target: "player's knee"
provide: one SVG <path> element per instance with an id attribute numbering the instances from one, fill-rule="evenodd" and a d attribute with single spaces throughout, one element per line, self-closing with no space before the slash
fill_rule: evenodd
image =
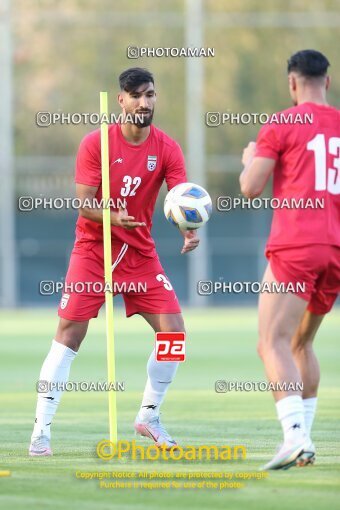
<path id="1" fill-rule="evenodd" d="M 263 331 L 259 330 L 259 334 L 257 346 L 257 351 L 258 355 L 262 361 L 264 361 L 266 354 L 270 348 L 272 343 L 271 340 L 271 335 L 268 334 L 268 331 Z"/>
<path id="2" fill-rule="evenodd" d="M 291 348 L 293 355 L 300 355 L 304 348 L 302 343 L 296 340 L 295 339 L 292 343 Z"/>
<path id="3" fill-rule="evenodd" d="M 264 345 L 262 340 L 260 339 L 257 344 L 257 352 L 259 357 L 263 360 L 264 358 Z"/>
<path id="4" fill-rule="evenodd" d="M 179 321 L 177 325 L 176 325 L 172 331 L 177 332 L 181 332 L 186 333 L 186 332 L 183 320 L 181 321 Z"/>
<path id="5" fill-rule="evenodd" d="M 264 362 L 266 358 L 273 356 L 273 354 L 282 352 L 283 349 L 289 348 L 290 340 L 289 336 L 281 333 L 281 334 L 277 331 L 273 331 L 266 334 L 267 335 L 260 336 L 257 346 L 257 351 L 259 356 Z"/>
<path id="6" fill-rule="evenodd" d="M 171 321 L 167 324 L 166 329 L 167 332 L 186 332 L 184 322 L 182 315 L 178 315 L 180 316 L 175 316 L 171 318 Z"/>
<path id="7" fill-rule="evenodd" d="M 88 325 L 88 321 L 84 321 L 78 322 L 72 321 L 65 319 L 61 319 L 59 323 L 56 335 L 56 340 L 65 345 L 74 351 L 78 351 L 81 344 L 86 335 Z"/>
<path id="8" fill-rule="evenodd" d="M 291 348 L 292 348 L 292 353 L 297 356 L 302 354 L 308 351 L 312 350 L 312 341 L 309 340 L 309 338 L 303 336 L 299 336 L 294 338 Z"/>

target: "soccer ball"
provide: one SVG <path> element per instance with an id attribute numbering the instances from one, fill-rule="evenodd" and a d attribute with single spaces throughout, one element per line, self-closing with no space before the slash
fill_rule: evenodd
<path id="1" fill-rule="evenodd" d="M 210 218 L 212 211 L 212 201 L 207 191 L 202 187 L 196 184 L 187 182 L 177 185 L 169 191 L 165 199 L 164 206 L 164 213 L 167 220 L 181 230 L 195 230 L 203 226 Z"/>

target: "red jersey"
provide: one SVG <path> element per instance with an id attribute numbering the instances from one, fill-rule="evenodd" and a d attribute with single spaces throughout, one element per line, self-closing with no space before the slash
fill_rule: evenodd
<path id="1" fill-rule="evenodd" d="M 255 157 L 264 157 L 276 160 L 273 178 L 273 197 L 278 199 L 275 203 L 291 203 L 301 198 L 306 208 L 274 208 L 271 230 L 266 247 L 306 245 L 311 244 L 326 244 L 340 246 L 340 111 L 332 107 L 311 103 L 304 103 L 281 112 L 287 120 L 291 114 L 294 121 L 288 124 L 268 123 L 260 129 L 257 141 Z M 313 119 L 312 123 L 293 122 L 306 116 Z M 323 202 L 323 208 L 316 206 Z"/>
<path id="2" fill-rule="evenodd" d="M 137 222 L 145 222 L 147 227 L 140 227 L 130 230 L 115 226 L 111 227 L 112 241 L 116 240 L 132 246 L 141 252 L 153 256 L 155 252 L 155 245 L 151 235 L 152 217 L 159 190 L 165 179 L 169 190 L 176 185 L 187 181 L 183 154 L 179 145 L 162 131 L 151 125 L 149 137 L 139 145 L 134 145 L 125 140 L 122 134 L 120 124 L 109 125 L 110 196 L 117 205 L 117 199 L 126 200 L 128 214 L 135 217 Z M 100 201 L 102 197 L 101 180 L 101 163 L 100 130 L 95 130 L 84 137 L 80 145 L 77 156 L 75 182 L 81 184 L 99 187 L 95 198 Z M 76 225 L 76 241 L 103 241 L 103 225 L 80 216 Z"/>

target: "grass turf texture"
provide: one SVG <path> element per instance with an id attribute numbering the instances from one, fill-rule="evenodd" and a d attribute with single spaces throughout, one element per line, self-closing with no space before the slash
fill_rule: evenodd
<path id="1" fill-rule="evenodd" d="M 196 508 L 268 509 L 337 508 L 340 494 L 339 441 L 340 397 L 339 348 L 340 315 L 338 308 L 325 320 L 317 340 L 316 349 L 320 360 L 322 377 L 318 412 L 314 427 L 313 438 L 317 447 L 317 462 L 315 466 L 303 469 L 293 468 L 285 472 L 270 472 L 268 479 L 248 481 L 243 489 L 100 489 L 98 480 L 78 480 L 75 471 L 137 471 L 190 472 L 194 471 L 253 472 L 273 455 L 281 436 L 271 395 L 267 393 L 247 392 L 214 393 L 214 382 L 219 379 L 245 381 L 264 380 L 262 365 L 256 354 L 256 309 L 184 310 L 188 334 L 187 361 L 181 365 L 162 409 L 162 418 L 168 429 L 182 445 L 225 444 L 247 446 L 247 459 L 243 461 L 218 462 L 212 461 L 117 461 L 103 462 L 95 456 L 95 447 L 98 441 L 108 437 L 107 394 L 91 392 L 65 392 L 52 429 L 53 458 L 28 458 L 27 453 L 36 402 L 35 385 L 42 362 L 47 352 L 57 324 L 55 311 L 33 310 L 0 312 L 1 406 L 1 457 L 0 470 L 11 470 L 11 477 L 0 477 L 0 507 L 6 509 L 118 509 Z M 147 439 L 135 438 L 132 425 L 139 405 L 145 381 L 146 362 L 153 345 L 153 333 L 139 316 L 126 320 L 121 309 L 115 311 L 115 328 L 117 381 L 125 381 L 126 392 L 118 393 L 119 439 L 134 440 L 146 446 L 151 444 Z M 91 322 L 88 335 L 71 370 L 70 381 L 104 381 L 106 377 L 106 348 L 104 315 Z"/>

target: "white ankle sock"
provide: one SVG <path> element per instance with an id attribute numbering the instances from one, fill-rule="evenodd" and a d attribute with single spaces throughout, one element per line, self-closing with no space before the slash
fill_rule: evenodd
<path id="1" fill-rule="evenodd" d="M 313 397 L 311 398 L 303 399 L 304 413 L 304 414 L 306 429 L 307 434 L 310 436 L 313 423 L 315 416 L 317 405 L 317 397 Z"/>
<path id="2" fill-rule="evenodd" d="M 304 417 L 304 409 L 301 396 L 297 395 L 292 395 L 279 400 L 276 404 L 277 413 L 283 429 L 285 443 L 294 444 L 306 440 L 306 431 Z"/>
<path id="3" fill-rule="evenodd" d="M 68 380 L 71 364 L 77 353 L 64 345 L 53 340 L 51 348 L 42 366 L 39 378 L 39 381 L 46 381 L 49 383 L 66 383 Z M 50 437 L 50 426 L 54 415 L 59 404 L 62 392 L 61 388 L 56 388 L 43 393 L 38 393 L 35 423 L 32 435 L 32 440 L 42 434 Z"/>
<path id="4" fill-rule="evenodd" d="M 147 364 L 147 371 L 148 377 L 139 414 L 139 418 L 143 421 L 147 421 L 151 418 L 159 415 L 159 410 L 160 406 L 163 401 L 168 388 L 174 377 L 178 367 L 179 363 L 175 362 L 157 362 L 155 359 L 155 354 L 153 350 Z"/>

